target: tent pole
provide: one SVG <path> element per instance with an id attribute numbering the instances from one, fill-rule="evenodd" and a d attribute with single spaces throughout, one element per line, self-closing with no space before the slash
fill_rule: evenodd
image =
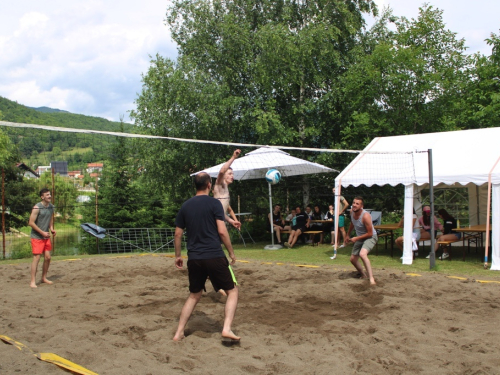
<path id="1" fill-rule="evenodd" d="M 271 185 L 272 184 L 268 183 L 269 189 L 269 198 L 270 216 L 271 235 L 272 237 L 272 245 L 274 245 L 274 230 L 273 221 L 272 198 L 272 192 Z"/>
<path id="2" fill-rule="evenodd" d="M 274 244 L 274 233 L 273 216 L 272 197 L 272 193 L 271 184 L 268 183 L 269 187 L 269 207 L 270 211 L 269 218 L 271 229 L 272 243 L 271 245 L 267 245 L 263 248 L 266 250 L 277 250 L 282 248 L 281 244 Z"/>
<path id="3" fill-rule="evenodd" d="M 5 235 L 6 237 L 5 224 L 5 171 L 3 167 L 2 170 L 2 183 L 1 181 L 2 189 L 2 235 L 3 255 L 3 259 L 7 258 L 6 257 L 6 240 Z"/>
<path id="4" fill-rule="evenodd" d="M 434 200 L 433 177 L 433 172 L 432 153 L 432 149 L 428 149 L 428 156 L 429 178 L 429 195 L 431 211 L 430 221 L 431 233 L 431 250 L 429 260 L 431 270 L 435 267 L 435 235 L 434 237 L 435 230 L 434 219 L 435 215 L 434 208 Z"/>

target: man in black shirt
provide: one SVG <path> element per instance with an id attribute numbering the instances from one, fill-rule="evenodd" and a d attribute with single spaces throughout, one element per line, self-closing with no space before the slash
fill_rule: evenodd
<path id="1" fill-rule="evenodd" d="M 184 338 L 184 329 L 194 309 L 201 297 L 206 280 L 209 276 L 213 284 L 223 289 L 227 294 L 224 324 L 221 336 L 226 339 L 239 340 L 240 338 L 233 333 L 231 329 L 232 322 L 234 318 L 238 300 L 238 291 L 236 279 L 221 246 L 221 241 L 225 246 L 231 259 L 232 266 L 236 260 L 233 248 L 224 221 L 224 213 L 222 205 L 218 200 L 208 195 L 212 186 L 210 176 L 204 172 L 195 176 L 196 195 L 188 200 L 183 204 L 176 217 L 174 241 L 175 249 L 175 264 L 178 269 L 183 269 L 183 259 L 181 255 L 181 241 L 185 228 L 187 233 L 187 238 L 189 286 L 190 294 L 182 309 L 177 330 L 173 339 L 178 342 Z"/>

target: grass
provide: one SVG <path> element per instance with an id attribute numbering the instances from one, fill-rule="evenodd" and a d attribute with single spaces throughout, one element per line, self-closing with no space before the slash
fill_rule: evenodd
<path id="1" fill-rule="evenodd" d="M 475 253 L 475 248 L 471 247 L 471 253 L 466 255 L 466 261 L 462 262 L 462 247 L 453 247 L 453 261 L 436 259 L 436 268 L 430 270 L 429 260 L 424 258 L 428 253 L 429 248 L 427 245 L 425 254 L 420 250 L 420 257 L 414 260 L 412 265 L 403 265 L 400 260 L 401 252 L 395 247 L 393 258 L 390 254 L 390 248 L 386 251 L 380 243 L 377 257 L 374 249 L 369 256 L 373 269 L 388 269 L 397 270 L 408 273 L 416 273 L 435 272 L 450 275 L 466 277 L 483 277 L 500 280 L 500 274 L 483 268 L 482 260 L 483 254 L 479 255 Z M 276 262 L 330 266 L 335 265 L 355 270 L 350 261 L 352 247 L 338 249 L 337 259 L 333 260 L 329 258 L 333 253 L 332 247 L 328 245 L 313 246 L 309 245 L 299 245 L 292 249 L 268 250 L 263 249 L 267 243 L 258 243 L 251 246 L 235 245 L 235 251 L 237 259 L 242 259 L 266 262 Z"/>

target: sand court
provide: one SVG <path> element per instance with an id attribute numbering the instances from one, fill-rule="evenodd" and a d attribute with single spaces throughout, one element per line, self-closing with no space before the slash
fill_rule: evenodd
<path id="1" fill-rule="evenodd" d="M 188 294 L 187 271 L 176 270 L 172 257 L 147 255 L 124 257 L 96 257 L 75 261 L 54 261 L 48 275 L 55 285 L 40 285 L 33 291 L 29 286 L 29 263 L 14 265 L 0 265 L 3 283 L 0 301 L 0 335 L 6 335 L 39 352 L 54 353 L 99 374 L 159 374 L 170 373 L 219 374 L 224 367 L 233 374 L 270 374 L 291 373 L 304 374 L 357 373 L 376 374 L 399 373 L 496 373 L 500 367 L 500 329 L 497 322 L 500 317 L 500 283 L 480 283 L 468 277 L 452 278 L 437 273 L 407 274 L 400 271 L 375 270 L 377 286 L 371 287 L 345 267 L 325 266 L 314 268 L 258 261 L 238 262 L 234 268 L 240 287 L 240 300 L 233 327 L 234 332 L 242 338 L 240 344 L 228 346 L 220 342 L 225 298 L 213 291 L 210 283 L 187 326 L 185 339 L 180 344 L 172 341 L 181 308 Z M 0 373 L 27 373 L 63 374 L 64 370 L 27 354 L 0 341 Z"/>

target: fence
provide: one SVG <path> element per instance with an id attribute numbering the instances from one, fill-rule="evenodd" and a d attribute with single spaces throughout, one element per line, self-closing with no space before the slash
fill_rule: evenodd
<path id="1" fill-rule="evenodd" d="M 174 252 L 174 237 L 175 229 L 171 228 L 107 228 L 105 238 L 101 239 L 97 239 L 86 232 L 82 239 L 83 247 L 87 248 L 90 253 L 96 252 L 100 254 L 105 253 L 150 252 L 148 253 L 164 252 Z M 185 248 L 185 236 L 182 237 L 182 248 Z M 93 246 L 95 250 L 92 251 Z"/>

